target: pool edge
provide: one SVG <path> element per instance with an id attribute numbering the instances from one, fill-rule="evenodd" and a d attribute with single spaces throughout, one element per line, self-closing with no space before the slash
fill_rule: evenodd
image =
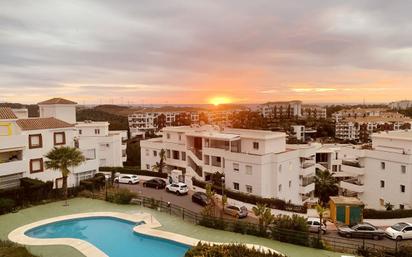
<path id="1" fill-rule="evenodd" d="M 214 244 L 226 244 L 228 243 L 211 242 L 205 241 L 190 237 L 166 231 L 159 230 L 155 229 L 161 227 L 160 222 L 152 215 L 148 213 L 142 213 L 130 214 L 118 212 L 92 212 L 88 213 L 83 213 L 60 216 L 42 220 L 19 227 L 10 232 L 8 235 L 9 240 L 19 244 L 28 245 L 44 246 L 49 245 L 65 245 L 73 247 L 87 257 L 109 257 L 108 255 L 92 244 L 81 239 L 67 238 L 39 239 L 26 236 L 26 232 L 37 227 L 61 221 L 82 218 L 105 217 L 110 217 L 137 223 L 142 221 L 145 223 L 135 226 L 133 229 L 134 232 L 145 235 L 172 241 L 190 246 L 195 246 L 200 242 Z M 259 245 L 251 244 L 243 244 L 248 247 L 258 249 L 266 252 L 270 251 L 284 255 L 276 250 Z"/>

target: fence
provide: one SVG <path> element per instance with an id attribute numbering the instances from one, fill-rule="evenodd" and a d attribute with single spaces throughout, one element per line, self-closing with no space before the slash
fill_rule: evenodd
<path id="1" fill-rule="evenodd" d="M 393 241 L 391 240 L 377 241 L 366 239 L 354 239 L 341 237 L 337 235 L 327 234 L 323 235 L 314 233 L 303 232 L 292 230 L 278 228 L 275 226 L 268 227 L 262 232 L 257 223 L 253 223 L 245 221 L 225 218 L 208 217 L 203 215 L 171 203 L 167 203 L 163 201 L 145 197 L 139 195 L 139 202 L 142 206 L 150 208 L 179 217 L 185 221 L 190 223 L 227 231 L 263 237 L 283 242 L 316 248 L 323 248 L 334 251 L 354 254 L 360 249 L 372 249 L 384 252 L 386 257 L 402 257 L 396 254 L 400 248 L 408 244 L 403 241 Z"/>

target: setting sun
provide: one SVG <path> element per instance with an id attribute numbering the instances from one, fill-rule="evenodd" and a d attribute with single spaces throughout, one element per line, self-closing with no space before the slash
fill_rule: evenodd
<path id="1" fill-rule="evenodd" d="M 228 104 L 232 102 L 230 98 L 224 97 L 214 97 L 209 100 L 209 104 L 210 103 L 214 105 L 217 106 L 221 104 Z"/>

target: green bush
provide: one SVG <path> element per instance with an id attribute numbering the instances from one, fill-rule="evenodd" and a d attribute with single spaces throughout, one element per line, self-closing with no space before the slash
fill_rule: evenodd
<path id="1" fill-rule="evenodd" d="M 292 215 L 291 217 L 287 215 L 279 215 L 275 217 L 274 224 L 271 229 L 271 237 L 276 240 L 307 246 L 311 244 L 309 237 L 308 227 L 306 223 L 306 218 L 296 215 Z"/>
<path id="2" fill-rule="evenodd" d="M 162 173 L 144 170 L 142 170 L 138 167 L 101 167 L 100 166 L 99 171 L 106 172 L 111 172 L 113 171 L 118 172 L 122 174 L 131 174 L 143 176 L 157 177 L 162 178 L 167 178 L 168 176 L 168 174 L 166 173 Z"/>
<path id="3" fill-rule="evenodd" d="M 256 204 L 260 203 L 265 204 L 270 208 L 290 211 L 302 213 L 306 213 L 308 209 L 304 206 L 300 206 L 291 204 L 279 199 L 271 198 L 264 198 L 254 195 L 237 192 L 225 189 L 225 193 L 228 197 L 245 203 Z M 206 188 L 206 182 L 200 181 L 193 178 L 193 185 L 202 188 Z M 218 194 L 222 192 L 222 188 L 217 185 L 212 185 L 212 189 Z"/>
<path id="4" fill-rule="evenodd" d="M 7 213 L 12 211 L 16 205 L 16 203 L 13 199 L 5 198 L 0 198 L 0 214 L 2 214 Z"/>
<path id="5" fill-rule="evenodd" d="M 388 219 L 403 218 L 407 218 L 412 217 L 412 209 L 403 209 L 405 210 L 400 209 L 387 211 L 387 210 L 364 209 L 363 214 L 363 218 L 368 219 Z"/>
<path id="6" fill-rule="evenodd" d="M 198 223 L 199 225 L 207 227 L 216 229 L 223 230 L 226 228 L 226 224 L 224 220 L 219 218 L 208 216 L 202 215 L 202 217 L 201 219 Z"/>
<path id="7" fill-rule="evenodd" d="M 105 182 L 106 183 L 104 174 L 98 173 L 93 177 L 85 180 L 80 181 L 80 188 L 83 189 L 91 191 L 98 190 L 99 190 L 105 186 Z"/>
<path id="8" fill-rule="evenodd" d="M 120 188 L 122 189 L 110 190 L 109 190 L 108 194 L 107 201 L 119 204 L 130 204 L 131 200 L 136 197 L 137 197 L 137 194 L 133 192 L 126 188 Z"/>
<path id="9" fill-rule="evenodd" d="M 412 257 L 412 247 L 410 246 L 400 246 L 396 253 L 394 250 L 385 249 L 385 250 L 373 248 L 358 247 L 357 254 L 364 257 L 391 257 L 395 256 L 402 257 Z"/>
<path id="10" fill-rule="evenodd" d="M 215 245 L 205 244 L 199 243 L 198 245 L 190 249 L 186 252 L 185 257 L 244 257 L 284 257 L 286 256 L 273 252 L 263 252 L 256 249 L 251 249 L 243 245 L 234 244 L 226 245 Z"/>
<path id="11" fill-rule="evenodd" d="M 9 241 L 0 241 L 0 257 L 39 257 L 37 256 L 32 254 L 23 246 L 15 244 Z"/>

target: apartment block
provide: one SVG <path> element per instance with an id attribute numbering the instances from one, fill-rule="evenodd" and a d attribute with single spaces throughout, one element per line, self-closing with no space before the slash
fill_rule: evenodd
<path id="1" fill-rule="evenodd" d="M 274 119 L 285 118 L 290 118 L 301 117 L 302 115 L 302 101 L 284 101 L 282 102 L 270 102 L 263 104 L 259 106 L 259 110 L 261 113 L 263 117 Z"/>
<path id="2" fill-rule="evenodd" d="M 102 164 L 102 159 L 108 160 L 104 166 L 121 166 L 125 158 L 125 146 L 124 141 L 127 137 L 127 131 L 108 131 L 109 124 L 100 122 L 82 122 L 76 123 L 76 103 L 60 98 L 55 98 L 39 103 L 40 117 L 32 118 L 20 118 L 9 108 L 0 108 L 0 189 L 18 186 L 20 178 L 28 177 L 45 181 L 53 181 L 56 187 L 60 186 L 62 181 L 60 171 L 48 170 L 45 166 L 45 155 L 55 147 L 67 146 L 79 148 L 86 158 L 85 162 L 78 167 L 72 168 L 68 181 L 69 186 L 76 186 L 82 179 L 91 178 Z M 106 144 L 107 148 L 102 148 L 101 144 Z"/>
<path id="3" fill-rule="evenodd" d="M 380 209 L 384 209 L 386 203 L 390 203 L 397 209 L 412 208 L 412 131 L 390 131 L 377 133 L 372 135 L 372 145 L 368 147 L 351 146 L 342 149 L 342 154 L 343 162 L 346 166 L 350 167 L 350 171 L 354 174 L 353 178 L 340 182 L 340 186 L 344 195 L 354 195 L 360 198 L 365 204 L 367 208 Z"/>
<path id="4" fill-rule="evenodd" d="M 412 100 L 400 100 L 402 101 L 398 101 L 389 103 L 389 108 L 393 109 L 394 110 L 405 110 L 409 108 L 412 108 Z"/>
<path id="5" fill-rule="evenodd" d="M 182 173 L 200 180 L 207 181 L 211 180 L 211 175 L 217 172 L 225 174 L 225 187 L 232 190 L 261 196 L 278 198 L 296 204 L 302 204 L 308 201 L 313 201 L 314 185 L 313 179 L 315 174 L 315 152 L 316 148 L 309 145 L 286 145 L 286 133 L 276 132 L 226 128 L 222 129 L 212 126 L 185 126 L 181 127 L 167 127 L 162 129 L 162 137 L 141 141 L 142 169 L 151 169 L 159 159 L 159 151 L 165 148 L 166 156 L 167 171 L 180 170 Z"/>
<path id="6" fill-rule="evenodd" d="M 321 106 L 315 105 L 302 105 L 302 118 L 309 119 L 307 118 L 318 119 L 326 119 L 327 117 L 327 113 L 326 108 Z"/>

